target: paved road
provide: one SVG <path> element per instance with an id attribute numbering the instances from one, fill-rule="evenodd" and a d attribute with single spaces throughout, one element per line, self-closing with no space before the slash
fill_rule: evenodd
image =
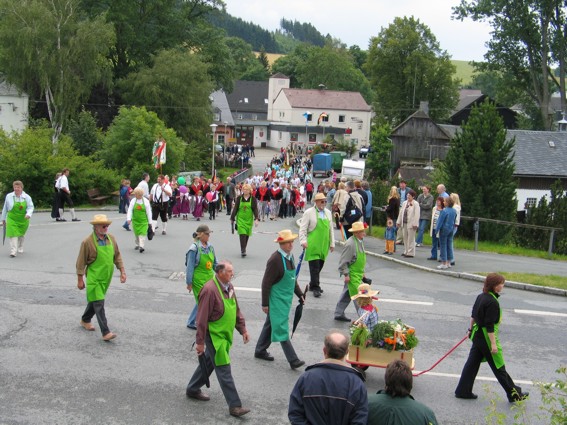
<path id="1" fill-rule="evenodd" d="M 197 223 L 172 220 L 165 237 L 158 233 L 142 255 L 133 249 L 133 235 L 119 227 L 124 217 L 112 210 L 109 214 L 114 221 L 111 230 L 117 237 L 125 259 L 128 281 L 122 286 L 115 276 L 107 298 L 107 313 L 110 326 L 119 336 L 111 343 L 103 343 L 98 332 L 85 332 L 78 323 L 85 305 L 84 292 L 77 291 L 74 265 L 80 240 L 90 232 L 88 220 L 95 212 L 80 212 L 81 223 L 53 223 L 46 212 L 34 215 L 24 255 L 9 259 L 7 245 L 0 252 L 0 424 L 214 424 L 232 421 L 215 377 L 211 379 L 211 402 L 204 403 L 186 399 L 183 391 L 197 364 L 196 356 L 190 349 L 195 333 L 185 327 L 185 320 L 194 303 L 193 297 L 187 293 L 183 279 L 184 254 Z M 289 393 L 301 371 L 291 371 L 279 346 L 270 349 L 276 360 L 272 363 L 253 359 L 253 349 L 265 317 L 260 308 L 260 285 L 266 260 L 276 247 L 273 240 L 277 231 L 294 225 L 293 220 L 261 223 L 252 238 L 248 258 L 240 258 L 237 238 L 231 235 L 226 215 L 221 215 L 215 222 L 206 221 L 214 230 L 211 240 L 221 258 L 232 258 L 237 274 L 234 281 L 252 341 L 245 346 L 237 335 L 232 353 L 234 377 L 244 404 L 253 410 L 242 420 L 249 424 L 285 424 Z M 420 343 L 416 350 L 416 371 L 428 368 L 462 337 L 467 326 L 471 306 L 479 290 L 479 282 L 430 273 L 376 257 L 368 257 L 368 274 L 381 291 L 379 305 L 381 319 L 401 318 L 416 327 Z M 527 390 L 536 393 L 526 404 L 530 418 L 538 411 L 539 397 L 531 384 L 532 380 L 553 381 L 556 377 L 554 371 L 561 364 L 567 364 L 567 336 L 564 330 L 567 302 L 561 297 L 506 288 L 501 300 L 504 311 L 502 334 L 510 374 Z M 510 406 L 485 365 L 475 389 L 482 397 L 474 402 L 455 399 L 452 394 L 468 351 L 466 342 L 431 372 L 415 379 L 413 393 L 416 398 L 430 406 L 442 424 L 484 423 L 484 411 L 492 394 L 498 396 L 497 408 L 511 416 Z M 340 251 L 339 247 L 328 259 L 322 274 L 323 296 L 319 299 L 308 298 L 302 322 L 292 342 L 301 358 L 310 364 L 320 361 L 323 335 L 331 328 L 347 329 L 347 325 L 333 321 L 333 310 L 342 286 L 336 268 Z M 366 386 L 371 393 L 383 388 L 383 369 L 370 369 Z M 302 284 L 308 282 L 308 268 L 305 264 L 299 277 Z M 346 313 L 353 318 L 355 310 L 350 306 Z M 549 422 L 533 418 L 532 424 Z M 457 256 L 458 268 L 465 262 Z"/>

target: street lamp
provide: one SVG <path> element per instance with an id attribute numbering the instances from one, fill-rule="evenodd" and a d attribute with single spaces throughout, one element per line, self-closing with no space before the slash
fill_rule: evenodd
<path id="1" fill-rule="evenodd" d="M 229 122 L 225 121 L 223 122 L 224 126 L 224 140 L 223 159 L 223 167 L 226 167 L 226 137 L 227 139 L 226 127 L 228 123 Z"/>
<path id="2" fill-rule="evenodd" d="M 212 133 L 212 168 L 211 177 L 214 177 L 215 163 L 215 135 L 217 126 L 218 125 L 214 123 L 210 125 Z"/>

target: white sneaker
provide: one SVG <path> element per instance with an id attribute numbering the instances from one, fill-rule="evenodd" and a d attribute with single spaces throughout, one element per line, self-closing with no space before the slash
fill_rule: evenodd
<path id="1" fill-rule="evenodd" d="M 450 268 L 447 265 L 443 264 L 442 264 L 438 266 L 437 265 L 437 269 L 444 270 Z"/>

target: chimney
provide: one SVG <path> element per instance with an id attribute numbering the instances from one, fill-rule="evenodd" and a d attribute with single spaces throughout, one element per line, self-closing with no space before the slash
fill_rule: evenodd
<path id="1" fill-rule="evenodd" d="M 420 101 L 420 103 L 419 110 L 424 112 L 424 113 L 428 115 L 429 113 L 429 102 L 427 101 Z"/>

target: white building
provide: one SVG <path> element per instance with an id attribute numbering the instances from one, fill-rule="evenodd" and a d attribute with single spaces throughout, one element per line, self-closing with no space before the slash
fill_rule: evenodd
<path id="1" fill-rule="evenodd" d="M 9 133 L 13 131 L 22 132 L 28 125 L 28 112 L 29 96 L 24 93 L 20 93 L 14 86 L 4 82 L 0 82 L 0 126 L 5 132 Z"/>
<path id="2" fill-rule="evenodd" d="M 346 141 L 350 140 L 357 148 L 369 144 L 372 113 L 371 108 L 366 102 L 360 93 L 356 92 L 327 90 L 323 88 L 319 89 L 295 89 L 289 88 L 289 78 L 279 73 L 272 76 L 269 81 L 268 94 L 268 111 L 267 118 L 270 123 L 268 130 L 270 132 L 267 142 L 267 146 L 276 148 L 287 147 L 290 143 L 311 144 L 321 143 L 329 135 L 336 139 L 340 136 Z"/>

